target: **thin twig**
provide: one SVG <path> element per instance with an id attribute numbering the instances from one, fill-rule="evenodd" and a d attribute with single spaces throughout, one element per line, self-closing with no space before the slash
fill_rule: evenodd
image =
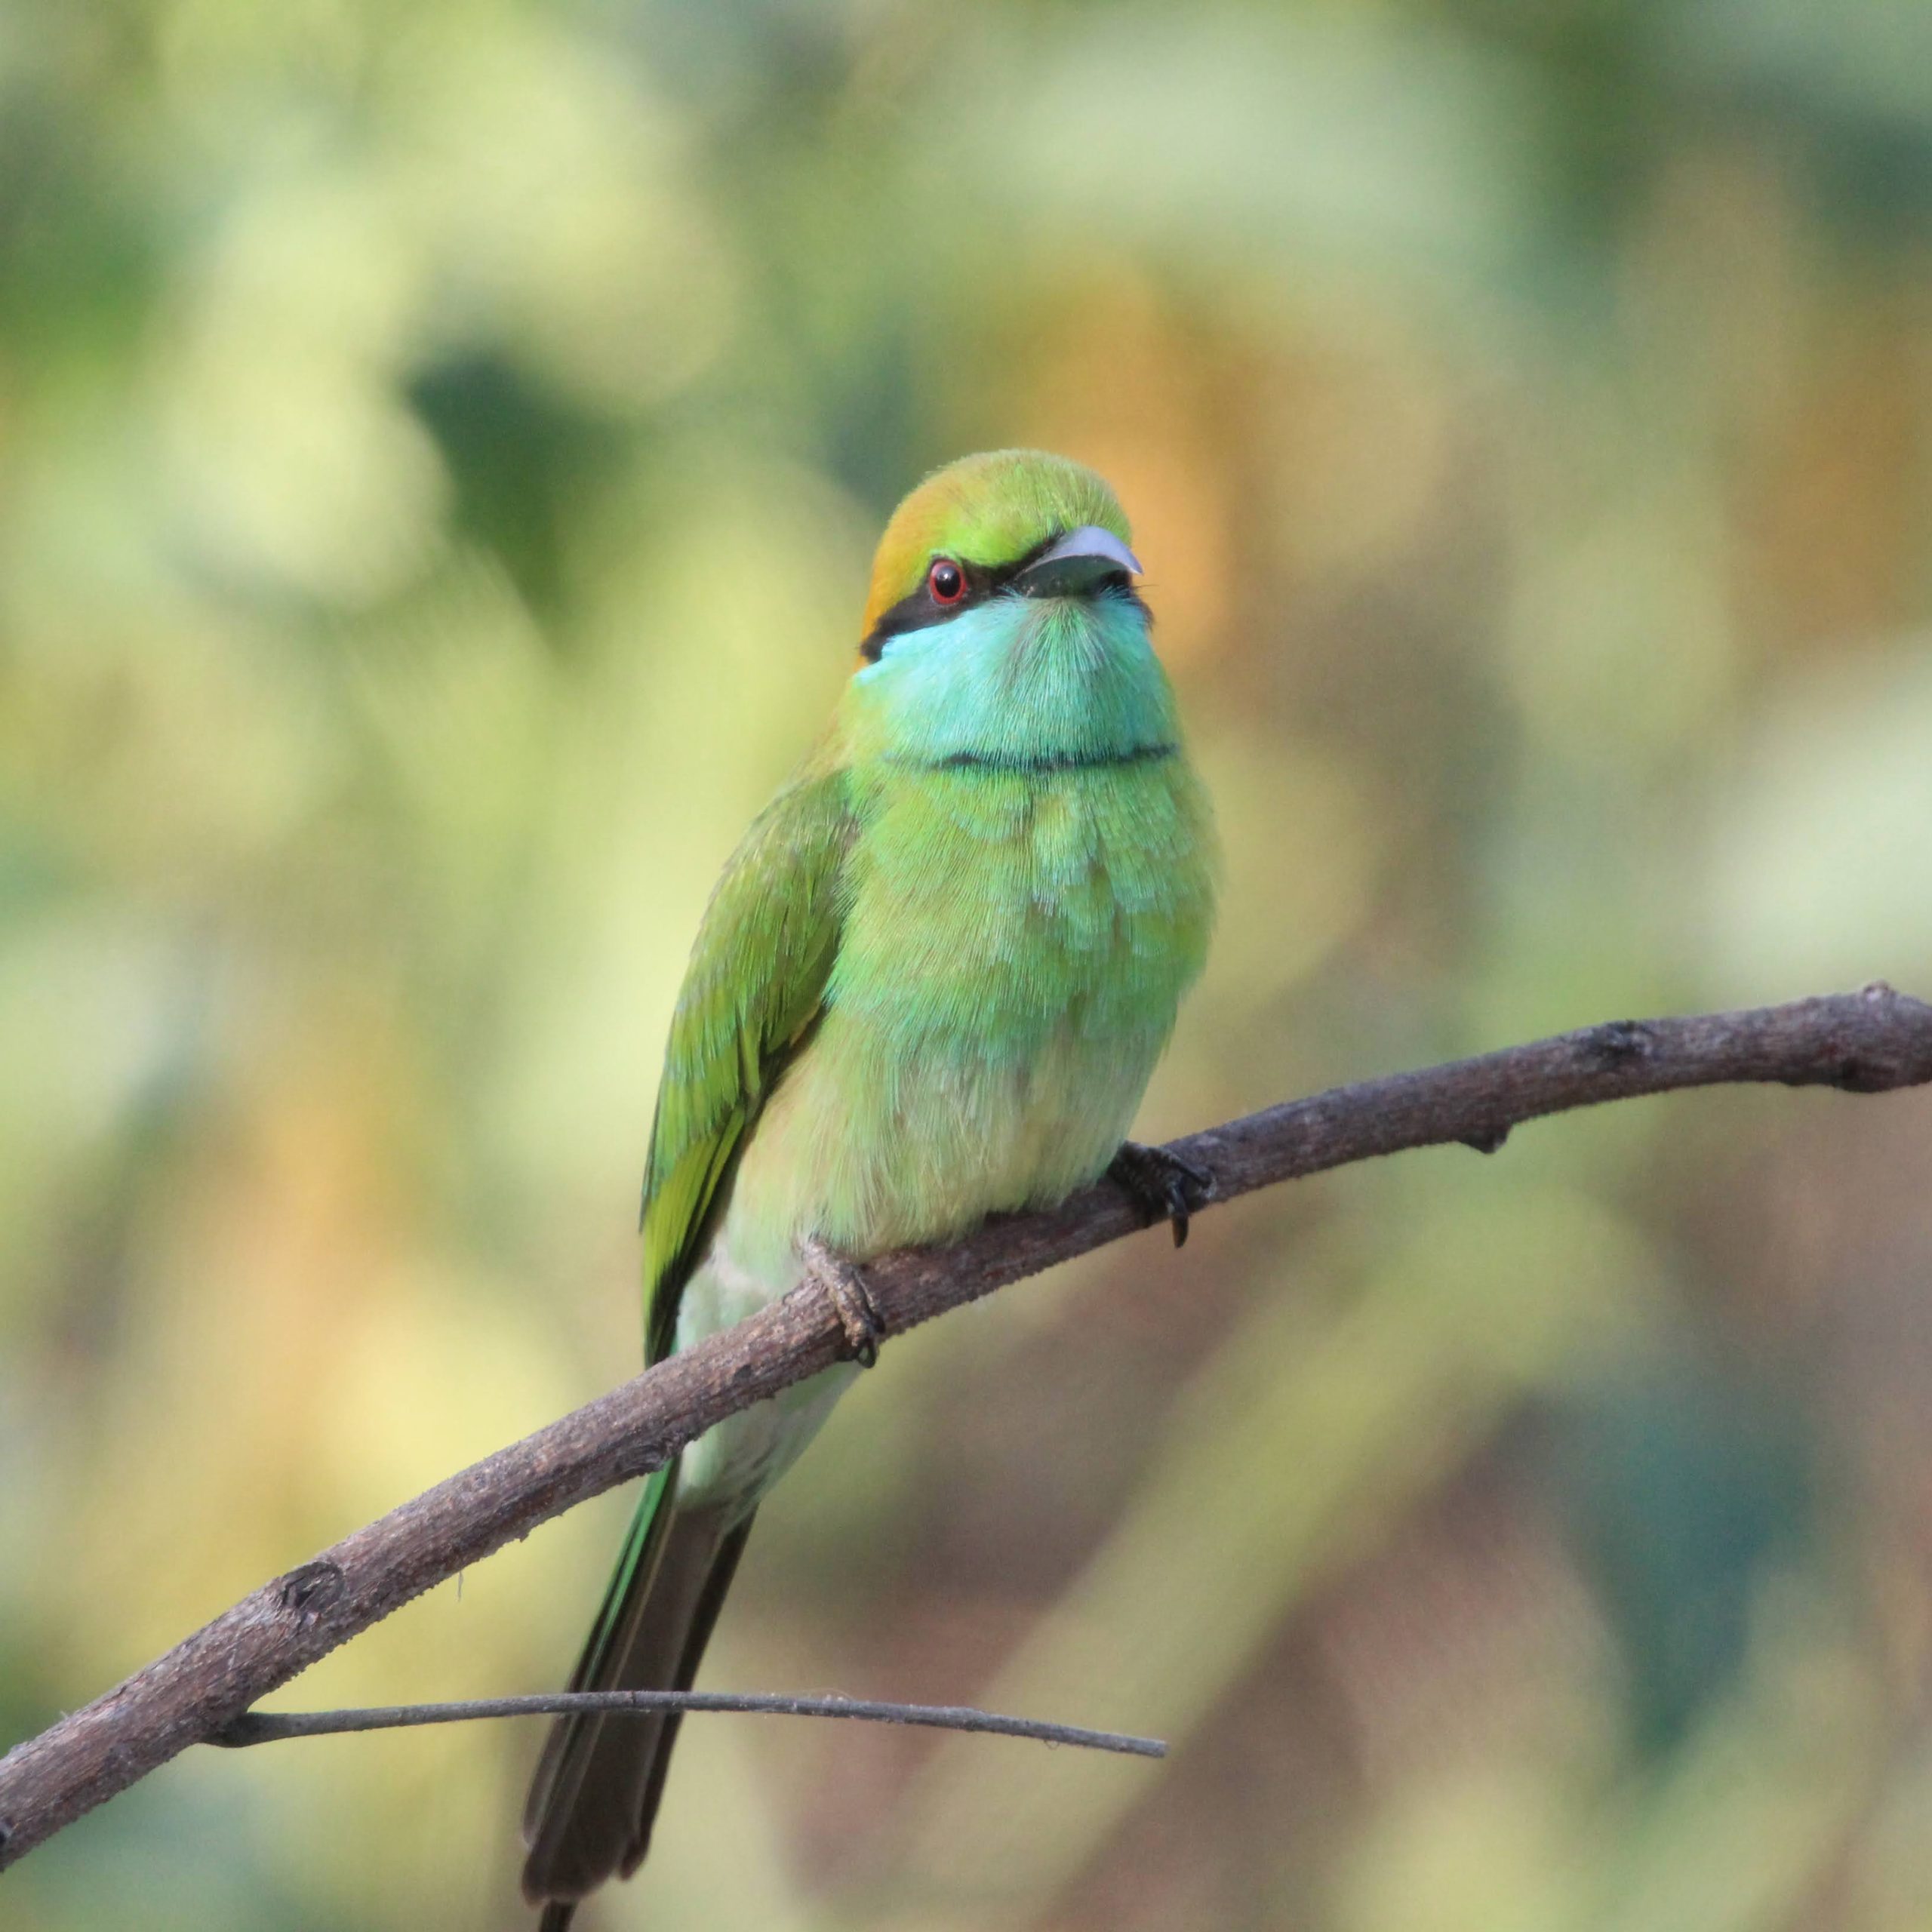
<path id="1" fill-rule="evenodd" d="M 1103 1731 L 987 1712 L 969 1706 L 917 1705 L 829 1696 L 658 1690 L 636 1690 L 524 1695 L 486 1700 L 286 1713 L 245 1712 L 205 1741 L 232 1749 L 291 1739 L 527 1715 L 591 1712 L 640 1714 L 665 1710 L 840 1718 L 1011 1737 L 1047 1743 L 1157 1758 L 1166 1756 L 1168 1746 L 1159 1739 Z"/>
<path id="2" fill-rule="evenodd" d="M 809 1264 L 800 1285 L 772 1306 L 439 1484 L 254 1592 L 109 1692 L 0 1758 L 0 1869 L 196 1742 L 205 1741 L 304 1668 L 417 1595 L 575 1504 L 654 1469 L 718 1421 L 847 1358 L 851 1351 L 838 1300 Z M 1364 1082 L 1268 1109 L 1174 1143 L 1172 1152 L 1214 1174 L 1217 1204 L 1266 1185 L 1415 1147 L 1461 1143 L 1493 1153 L 1516 1124 L 1567 1109 L 1721 1082 L 1759 1081 L 1877 1092 L 1932 1081 L 1932 1008 L 1877 983 L 1860 992 L 1739 1012 L 1603 1025 L 1432 1069 Z M 887 1337 L 1142 1227 L 1141 1215 L 1117 1186 L 1101 1182 L 1051 1210 L 995 1219 L 946 1250 L 900 1250 L 855 1269 L 878 1331 Z"/>

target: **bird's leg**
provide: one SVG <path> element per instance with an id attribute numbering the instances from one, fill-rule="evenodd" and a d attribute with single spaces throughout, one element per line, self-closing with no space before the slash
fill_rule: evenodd
<path id="1" fill-rule="evenodd" d="M 800 1252 L 808 1270 L 821 1284 L 838 1316 L 853 1359 L 863 1369 L 875 1366 L 885 1332 L 884 1321 L 858 1268 L 814 1236 L 800 1244 Z"/>
<path id="2" fill-rule="evenodd" d="M 1216 1183 L 1211 1172 L 1163 1146 L 1124 1141 L 1107 1170 L 1107 1176 L 1121 1186 L 1146 1217 L 1149 1226 L 1165 1219 L 1172 1226 L 1175 1247 L 1183 1245 L 1189 1234 L 1190 1216 L 1216 1198 Z"/>

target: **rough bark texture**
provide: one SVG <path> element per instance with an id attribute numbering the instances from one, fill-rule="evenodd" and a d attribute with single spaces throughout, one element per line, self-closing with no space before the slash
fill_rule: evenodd
<path id="1" fill-rule="evenodd" d="M 849 1291 L 838 1294 L 822 1266 L 778 1303 L 454 1476 L 259 1589 L 115 1688 L 0 1758 L 0 1869 L 195 1743 L 209 1740 L 261 1697 L 403 1604 L 569 1507 L 655 1467 L 721 1418 L 832 1364 L 848 1353 Z M 1770 1082 L 1875 1093 L 1932 1081 L 1932 1007 L 1876 984 L 1858 992 L 1741 1012 L 1607 1024 L 1420 1072 L 1363 1082 L 1267 1109 L 1175 1143 L 1173 1151 L 1212 1171 L 1220 1202 L 1266 1186 L 1409 1148 L 1458 1143 L 1492 1152 L 1518 1123 L 1568 1109 L 1681 1088 L 1731 1082 Z M 897 1251 L 857 1271 L 881 1330 L 890 1336 L 1143 1226 L 1120 1189 L 1104 1182 L 1050 1211 L 992 1222 L 948 1250 Z"/>

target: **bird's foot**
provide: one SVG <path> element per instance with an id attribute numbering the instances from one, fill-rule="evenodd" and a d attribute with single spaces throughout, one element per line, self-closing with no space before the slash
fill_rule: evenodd
<path id="1" fill-rule="evenodd" d="M 886 1331 L 884 1321 L 858 1268 L 814 1236 L 801 1244 L 800 1251 L 809 1271 L 820 1281 L 837 1315 L 851 1357 L 863 1369 L 874 1367 Z"/>
<path id="2" fill-rule="evenodd" d="M 1211 1172 L 1163 1146 L 1124 1141 L 1107 1170 L 1108 1177 L 1120 1186 L 1146 1217 L 1149 1226 L 1164 1220 L 1172 1226 L 1175 1247 L 1185 1244 L 1192 1215 L 1216 1198 L 1216 1183 Z"/>

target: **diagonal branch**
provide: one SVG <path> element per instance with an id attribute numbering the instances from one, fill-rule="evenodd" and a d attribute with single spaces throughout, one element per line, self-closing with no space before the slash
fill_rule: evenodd
<path id="1" fill-rule="evenodd" d="M 403 1604 L 574 1505 L 662 1464 L 709 1426 L 848 1355 L 854 1275 L 877 1333 L 897 1334 L 1011 1282 L 1135 1232 L 1143 1219 L 1121 1191 L 1103 1182 L 1050 1210 L 996 1219 L 946 1250 L 901 1250 L 854 1269 L 815 1260 L 800 1285 L 774 1305 L 454 1476 L 254 1592 L 121 1684 L 0 1758 L 0 1869 L 196 1742 L 211 1741 L 262 1697 Z M 1878 1092 L 1932 1081 L 1932 1008 L 1877 983 L 1859 992 L 1733 1013 L 1604 1025 L 1426 1070 L 1371 1080 L 1270 1109 L 1177 1142 L 1172 1151 L 1214 1174 L 1218 1199 L 1405 1149 L 1460 1143 L 1491 1152 L 1520 1122 L 1570 1109 L 1677 1089 L 1731 1082 L 1770 1082 Z"/>

